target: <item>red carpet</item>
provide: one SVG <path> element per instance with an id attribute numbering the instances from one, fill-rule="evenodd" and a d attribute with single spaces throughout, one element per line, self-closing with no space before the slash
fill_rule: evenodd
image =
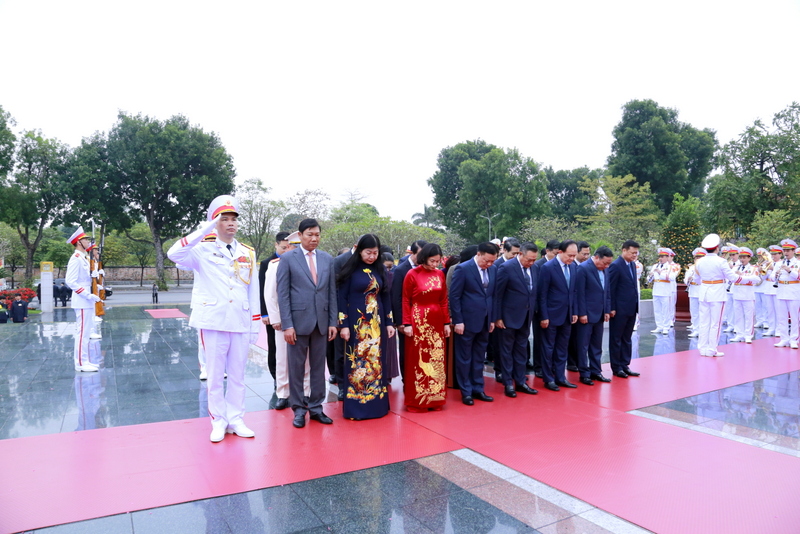
<path id="1" fill-rule="evenodd" d="M 724 358 L 702 358 L 694 351 L 635 360 L 632 367 L 643 376 L 556 393 L 542 390 L 540 379 L 534 384 L 541 394 L 507 399 L 493 379 L 487 379 L 487 392 L 495 397 L 495 402 L 464 406 L 457 391 L 450 390 L 450 400 L 443 411 L 417 415 L 403 410 L 399 387 L 393 388 L 392 405 L 395 412 L 380 420 L 358 422 L 342 421 L 338 404 L 325 405 L 335 424 L 328 427 L 311 422 L 301 431 L 291 427 L 291 411 L 249 413 L 245 419 L 258 436 L 251 440 L 230 436 L 217 446 L 208 442 L 209 424 L 205 418 L 0 441 L 0 468 L 5 482 L 0 488 L 0 532 L 24 530 L 301 481 L 411 459 L 467 447 L 622 518 L 659 533 L 713 532 L 797 532 L 800 516 L 796 501 L 800 491 L 800 459 L 631 415 L 627 411 L 800 369 L 800 352 L 773 348 L 768 338 L 751 345 L 726 345 Z M 358 447 L 358 454 L 344 455 L 340 452 Z"/>
<path id="2" fill-rule="evenodd" d="M 144 311 L 150 314 L 154 318 L 160 319 L 167 318 L 185 318 L 189 317 L 178 309 L 150 309 Z"/>

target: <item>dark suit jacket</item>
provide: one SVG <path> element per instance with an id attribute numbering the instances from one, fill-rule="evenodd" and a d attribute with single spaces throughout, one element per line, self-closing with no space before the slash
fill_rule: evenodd
<path id="1" fill-rule="evenodd" d="M 506 262 L 498 269 L 494 297 L 495 319 L 502 319 L 507 328 L 518 329 L 529 327 L 536 310 L 537 296 L 538 270 L 532 267 L 529 269 L 533 286 L 530 288 L 517 257 Z"/>
<path id="2" fill-rule="evenodd" d="M 341 254 L 334 258 L 333 263 L 334 261 L 334 268 L 335 276 L 337 276 L 343 267 L 346 262 L 351 258 L 353 254 L 353 249 L 345 253 Z"/>
<path id="3" fill-rule="evenodd" d="M 456 266 L 452 278 L 452 284 L 449 290 L 449 299 L 450 311 L 453 324 L 464 323 L 466 331 L 476 333 L 484 330 L 486 321 L 494 322 L 493 296 L 496 282 L 496 268 L 493 264 L 487 271 L 489 282 L 488 288 L 484 290 L 479 268 L 473 258 Z"/>
<path id="4" fill-rule="evenodd" d="M 400 262 L 393 270 L 394 274 L 391 288 L 392 296 L 391 300 L 393 320 L 395 325 L 400 325 L 405 324 L 403 321 L 402 304 L 403 283 L 406 275 L 413 267 L 407 257 L 405 260 Z"/>
<path id="5" fill-rule="evenodd" d="M 568 266 L 570 272 L 571 282 L 569 288 L 557 256 L 540 267 L 539 273 L 538 304 L 539 320 L 549 320 L 551 326 L 560 326 L 571 321 L 571 316 L 575 314 L 575 301 L 576 269 L 574 263 Z"/>
<path id="6" fill-rule="evenodd" d="M 637 287 L 638 281 L 632 278 L 630 272 L 629 267 L 623 258 L 620 255 L 609 267 L 606 272 L 609 274 L 610 286 L 610 302 L 611 310 L 616 312 L 617 315 L 635 315 L 638 311 L 638 296 Z"/>
<path id="7" fill-rule="evenodd" d="M 265 276 L 270 262 L 278 257 L 277 253 L 273 252 L 271 256 L 264 260 L 260 263 L 259 274 L 259 289 L 261 314 L 262 318 L 264 317 L 268 317 L 268 313 L 264 297 Z"/>
<path id="8" fill-rule="evenodd" d="M 333 258 L 326 252 L 317 250 L 316 255 L 317 285 L 313 282 L 306 258 L 304 257 L 302 248 L 299 247 L 283 254 L 278 264 L 277 281 L 277 288 L 282 327 L 283 330 L 294 328 L 297 335 L 310 335 L 317 326 L 321 334 L 327 335 L 327 327 L 336 327 L 338 322 L 338 307 L 333 262 Z"/>
<path id="9" fill-rule="evenodd" d="M 494 266 L 498 268 L 499 269 L 506 261 L 505 257 L 501 252 L 498 257 L 494 263 Z"/>
<path id="10" fill-rule="evenodd" d="M 608 270 L 604 271 L 605 277 L 605 288 L 600 282 L 600 272 L 594 264 L 593 260 L 590 259 L 580 265 L 577 269 L 576 294 L 576 316 L 588 316 L 588 323 L 596 323 L 603 320 L 603 315 L 610 312 L 611 307 L 610 294 L 610 284 Z"/>

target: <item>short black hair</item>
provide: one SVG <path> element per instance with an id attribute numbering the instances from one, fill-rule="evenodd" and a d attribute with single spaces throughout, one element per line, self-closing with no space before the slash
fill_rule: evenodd
<path id="1" fill-rule="evenodd" d="M 520 249 L 520 253 L 524 255 L 529 251 L 538 252 L 538 247 L 535 243 L 531 242 L 526 242 L 521 245 Z"/>
<path id="2" fill-rule="evenodd" d="M 390 262 L 394 263 L 395 260 L 394 255 L 388 252 L 385 252 L 381 254 L 381 261 L 384 262 L 390 261 Z"/>
<path id="3" fill-rule="evenodd" d="M 284 231 L 283 231 L 276 233 L 275 239 L 275 243 L 279 243 L 288 239 L 289 233 Z"/>
<path id="4" fill-rule="evenodd" d="M 639 243 L 631 239 L 629 239 L 624 242 L 621 249 L 625 250 L 632 247 L 635 248 L 640 248 L 640 247 Z"/>
<path id="5" fill-rule="evenodd" d="M 435 243 L 426 243 L 419 251 L 417 254 L 417 265 L 422 265 L 427 263 L 428 259 L 432 257 L 437 255 L 442 256 L 443 254 L 441 247 Z"/>
<path id="6" fill-rule="evenodd" d="M 547 251 L 551 251 L 556 250 L 560 247 L 560 242 L 557 240 L 551 240 L 546 243 L 545 250 Z"/>
<path id="7" fill-rule="evenodd" d="M 478 245 L 477 253 L 486 253 L 496 255 L 500 252 L 498 248 L 494 243 L 488 242 L 483 242 Z"/>
<path id="8" fill-rule="evenodd" d="M 566 252 L 569 246 L 574 245 L 576 245 L 576 249 L 577 247 L 577 243 L 573 240 L 565 240 L 558 245 L 557 250 L 561 251 L 562 252 Z"/>
<path id="9" fill-rule="evenodd" d="M 580 241 L 578 242 L 577 243 L 577 247 L 578 251 L 582 250 L 584 248 L 591 248 L 589 243 L 585 241 Z"/>
<path id="10" fill-rule="evenodd" d="M 413 242 L 410 246 L 411 254 L 417 254 L 424 246 L 428 244 L 426 241 L 422 240 L 418 240 Z"/>
<path id="11" fill-rule="evenodd" d="M 307 218 L 302 220 L 299 224 L 299 232 L 302 234 L 306 229 L 310 228 L 317 227 L 321 228 L 319 224 L 316 219 L 311 218 Z"/>
<path id="12" fill-rule="evenodd" d="M 478 250 L 478 245 L 469 245 L 462 250 L 459 255 L 460 259 L 460 262 L 466 262 L 477 254 Z"/>
<path id="13" fill-rule="evenodd" d="M 600 258 L 613 257 L 613 253 L 609 247 L 605 246 L 601 246 L 595 251 L 594 256 Z"/>
<path id="14" fill-rule="evenodd" d="M 503 249 L 508 252 L 510 252 L 511 251 L 513 247 L 520 247 L 520 243 L 518 239 L 514 238 L 508 238 L 503 244 Z"/>

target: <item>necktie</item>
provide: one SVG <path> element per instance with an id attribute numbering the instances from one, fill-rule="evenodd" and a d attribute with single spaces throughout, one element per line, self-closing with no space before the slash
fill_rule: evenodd
<path id="1" fill-rule="evenodd" d="M 636 280 L 636 274 L 635 267 L 632 261 L 629 264 L 629 268 L 631 276 L 634 281 Z"/>
<path id="2" fill-rule="evenodd" d="M 315 285 L 317 285 L 317 273 L 312 252 L 308 252 L 307 255 L 308 255 L 308 259 L 309 267 L 312 279 Z"/>
<path id="3" fill-rule="evenodd" d="M 488 276 L 486 269 L 481 269 L 483 287 L 484 289 L 488 288 L 489 283 Z"/>
<path id="4" fill-rule="evenodd" d="M 523 270 L 526 278 L 529 289 L 533 288 L 532 287 L 532 281 L 530 275 L 529 268 L 527 268 Z"/>
<path id="5" fill-rule="evenodd" d="M 564 266 L 564 273 L 567 283 L 568 288 L 570 285 L 570 278 L 569 267 L 566 263 Z"/>
<path id="6" fill-rule="evenodd" d="M 231 243 L 230 245 L 229 243 L 226 247 L 231 255 L 232 258 L 233 256 L 233 252 Z"/>
<path id="7" fill-rule="evenodd" d="M 605 282 L 604 278 L 605 278 L 604 272 L 600 271 L 598 272 L 601 284 L 601 286 L 604 290 L 605 286 Z"/>

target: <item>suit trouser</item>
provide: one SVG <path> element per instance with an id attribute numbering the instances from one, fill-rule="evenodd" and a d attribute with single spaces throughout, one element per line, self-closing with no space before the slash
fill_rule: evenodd
<path id="1" fill-rule="evenodd" d="M 289 403 L 296 414 L 309 412 L 314 415 L 322 413 L 322 403 L 326 393 L 325 376 L 326 354 L 328 340 L 326 334 L 319 333 L 319 328 L 315 327 L 309 335 L 297 335 L 295 345 L 288 345 L 287 355 L 289 371 Z M 304 402 L 303 379 L 305 372 L 306 361 L 310 368 L 310 392 L 308 406 Z"/>
<path id="2" fill-rule="evenodd" d="M 670 296 L 654 296 L 653 298 L 654 314 L 656 329 L 661 330 L 669 329 L 671 325 L 673 310 L 669 310 L 672 300 Z"/>
<path id="3" fill-rule="evenodd" d="M 532 357 L 534 373 L 542 374 L 542 341 L 544 334 L 537 318 L 534 316 L 533 325 L 533 359 Z"/>
<path id="4" fill-rule="evenodd" d="M 798 342 L 800 338 L 798 335 L 800 328 L 798 328 L 798 317 L 800 314 L 800 301 L 796 300 L 785 300 L 776 298 L 776 322 L 777 324 L 776 335 L 780 337 L 780 342 Z M 791 328 L 790 330 L 789 319 L 791 319 Z"/>
<path id="5" fill-rule="evenodd" d="M 699 323 L 699 297 L 689 297 L 689 305 L 690 309 L 691 325 L 693 329 L 698 327 Z"/>
<path id="6" fill-rule="evenodd" d="M 768 324 L 767 332 L 774 334 L 776 331 L 777 326 L 776 323 L 776 295 L 764 293 L 762 297 L 765 310 L 765 317 L 764 321 Z"/>
<path id="7" fill-rule="evenodd" d="M 206 359 L 208 402 L 208 410 L 213 426 L 222 426 L 235 425 L 241 423 L 243 419 L 246 388 L 244 384 L 244 377 L 249 347 L 250 333 L 229 332 L 206 329 L 201 329 L 201 338 L 206 354 Z M 228 376 L 226 389 L 224 376 L 227 371 Z"/>
<path id="8" fill-rule="evenodd" d="M 524 327 L 516 329 L 511 328 L 497 329 L 495 331 L 500 342 L 499 358 L 500 368 L 502 369 L 503 381 L 506 386 L 513 385 L 521 385 L 526 383 L 526 365 L 529 357 L 528 348 L 528 341 L 530 329 L 530 322 L 526 322 Z"/>
<path id="9" fill-rule="evenodd" d="M 277 352 L 276 343 L 276 332 L 273 326 L 269 324 L 266 327 L 268 351 L 268 359 L 267 359 L 269 371 L 274 380 L 276 378 L 276 356 Z"/>
<path id="10" fill-rule="evenodd" d="M 81 366 L 87 363 L 91 363 L 89 356 L 89 339 L 94 323 L 94 308 L 74 308 L 76 316 L 75 323 L 76 329 L 74 351 L 74 366 Z"/>
<path id="11" fill-rule="evenodd" d="M 716 353 L 719 340 L 720 330 L 726 306 L 726 302 L 707 302 L 700 300 L 700 320 L 698 336 L 698 348 L 702 356 L 712 356 Z"/>
<path id="12" fill-rule="evenodd" d="M 542 370 L 545 383 L 554 382 L 562 382 L 566 381 L 565 371 L 567 358 L 568 343 L 572 325 L 569 320 L 565 320 L 562 325 L 555 326 L 551 323 L 548 327 L 542 329 L 543 334 L 542 345 Z"/>
<path id="13" fill-rule="evenodd" d="M 283 338 L 282 332 L 279 332 L 281 338 L 276 340 L 276 375 L 275 379 L 276 385 L 276 397 L 279 399 L 288 399 L 290 396 L 288 356 L 288 345 Z M 310 396 L 310 368 L 308 359 L 306 359 L 304 376 L 303 381 L 304 396 Z"/>
<path id="14" fill-rule="evenodd" d="M 754 324 L 755 300 L 734 300 L 734 318 L 735 332 L 737 336 L 754 337 Z"/>
<path id="15" fill-rule="evenodd" d="M 587 324 L 576 323 L 574 330 L 576 330 L 579 355 L 579 361 L 578 365 L 581 378 L 589 378 L 594 374 L 598 375 L 602 373 L 601 363 L 602 353 L 602 343 L 604 327 L 604 321 L 601 320 L 595 323 L 585 323 Z"/>
<path id="16" fill-rule="evenodd" d="M 488 329 L 476 333 L 465 330 L 463 335 L 455 334 L 455 370 L 462 396 L 470 396 L 474 393 L 482 393 L 484 389 L 484 379 L 483 375 L 484 359 L 489 338 Z"/>
<path id="17" fill-rule="evenodd" d="M 580 363 L 580 349 L 579 347 L 577 329 L 573 327 L 571 330 L 569 339 L 568 343 L 567 360 L 567 366 L 579 367 Z"/>
<path id="18" fill-rule="evenodd" d="M 612 372 L 616 373 L 629 367 L 632 356 L 632 339 L 633 329 L 637 315 L 620 315 L 618 312 L 609 322 L 609 349 Z"/>

